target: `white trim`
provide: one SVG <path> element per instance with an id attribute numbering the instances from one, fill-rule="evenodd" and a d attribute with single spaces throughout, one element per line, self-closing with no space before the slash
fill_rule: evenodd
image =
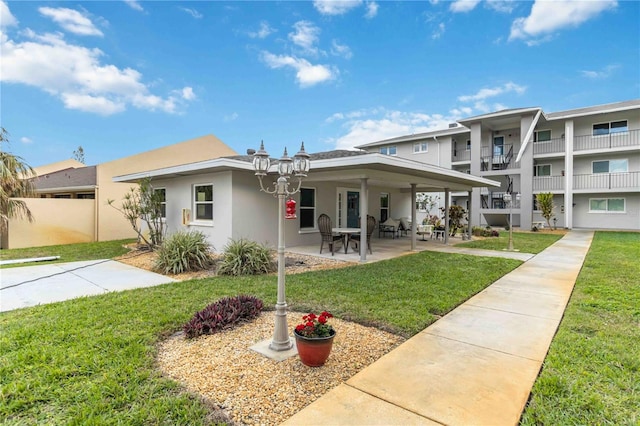
<path id="1" fill-rule="evenodd" d="M 521 140 L 521 146 L 515 161 L 517 164 L 521 159 L 525 151 L 530 139 L 531 139 L 536 126 L 542 113 L 542 109 L 538 109 L 538 110 L 529 128 Z"/>
<path id="2" fill-rule="evenodd" d="M 191 201 L 194 220 L 189 225 L 196 224 L 204 224 L 213 223 L 213 212 L 214 198 L 213 183 L 209 182 L 203 183 L 192 183 Z M 211 195 L 211 201 L 197 201 L 195 197 L 196 195 L 196 187 L 204 187 L 210 185 L 212 194 Z M 207 205 L 207 204 L 211 205 L 211 219 L 207 219 L 197 218 L 197 204 Z"/>
<path id="3" fill-rule="evenodd" d="M 627 205 L 625 197 L 594 197 L 589 199 L 589 204 L 588 213 L 601 214 L 626 214 L 626 207 Z M 607 210 L 591 210 L 591 204 L 592 200 L 606 200 L 607 206 Z M 623 200 L 624 204 L 624 210 L 620 211 L 613 210 L 609 210 L 608 205 L 609 207 L 609 200 Z"/>
<path id="4" fill-rule="evenodd" d="M 313 219 L 313 227 L 308 227 L 302 228 L 300 218 L 298 221 L 298 229 L 300 233 L 302 232 L 313 231 L 317 232 L 318 230 L 316 212 L 317 214 L 317 187 L 303 186 L 300 189 L 299 199 L 300 201 L 298 208 L 301 213 L 303 208 L 302 203 L 302 190 L 313 190 L 313 207 L 304 207 L 305 210 L 313 210 L 312 221 Z"/>

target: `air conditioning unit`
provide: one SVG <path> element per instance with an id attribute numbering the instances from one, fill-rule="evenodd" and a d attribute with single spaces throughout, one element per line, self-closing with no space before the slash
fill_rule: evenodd
<path id="1" fill-rule="evenodd" d="M 191 211 L 192 210 L 184 208 L 186 209 L 182 209 L 182 224 L 184 225 L 188 225 L 191 221 Z"/>

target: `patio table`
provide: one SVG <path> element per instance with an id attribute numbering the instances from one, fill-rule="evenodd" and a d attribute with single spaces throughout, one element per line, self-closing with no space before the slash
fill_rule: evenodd
<path id="1" fill-rule="evenodd" d="M 332 228 L 332 232 L 334 233 L 338 233 L 342 236 L 343 240 L 343 245 L 345 250 L 345 254 L 347 253 L 348 245 L 348 238 L 350 234 L 353 234 L 360 233 L 360 228 L 351 228 L 348 227 L 344 228 Z"/>

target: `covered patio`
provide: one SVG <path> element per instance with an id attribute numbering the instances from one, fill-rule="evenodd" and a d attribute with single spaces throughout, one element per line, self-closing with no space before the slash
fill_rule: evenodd
<path id="1" fill-rule="evenodd" d="M 438 240 L 429 238 L 425 240 L 418 239 L 414 249 L 411 249 L 411 236 L 404 236 L 397 238 L 378 238 L 375 231 L 371 238 L 372 253 L 367 253 L 367 262 L 374 262 L 393 258 L 425 250 L 437 250 L 446 245 L 443 239 Z M 346 255 L 343 246 L 338 246 L 333 255 L 326 247 L 320 254 L 320 243 L 318 240 L 318 244 L 308 245 L 302 245 L 286 248 L 287 252 L 319 257 L 347 262 L 357 263 L 360 262 L 360 253 L 349 246 Z M 448 244 L 454 244 L 463 241 L 461 235 L 457 235 L 448 239 Z"/>

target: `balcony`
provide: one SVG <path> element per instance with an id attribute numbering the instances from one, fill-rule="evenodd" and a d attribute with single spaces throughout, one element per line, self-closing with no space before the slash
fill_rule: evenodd
<path id="1" fill-rule="evenodd" d="M 593 191 L 604 190 L 634 191 L 637 192 L 640 187 L 640 172 L 629 172 L 625 173 L 605 173 L 574 175 L 573 178 L 573 190 L 589 190 Z"/>
<path id="2" fill-rule="evenodd" d="M 565 138 L 557 138 L 555 139 L 551 139 L 547 141 L 539 141 L 533 143 L 533 151 L 534 155 L 553 154 L 564 154 L 565 150 Z"/>
<path id="3" fill-rule="evenodd" d="M 539 176 L 533 178 L 533 192 L 543 192 L 560 191 L 564 190 L 565 185 L 564 184 L 565 180 L 565 176 Z"/>
<path id="4" fill-rule="evenodd" d="M 504 196 L 505 192 L 500 192 L 496 191 L 492 192 L 487 191 L 486 195 L 481 191 L 482 196 L 481 199 L 481 209 L 506 210 L 510 209 L 508 203 L 504 201 Z M 512 209 L 520 209 L 520 201 L 514 199 Z"/>
<path id="5" fill-rule="evenodd" d="M 513 156 L 513 145 L 504 145 L 502 149 L 497 149 L 489 147 L 481 147 L 481 171 L 503 170 L 515 168 L 515 162 Z"/>
<path id="6" fill-rule="evenodd" d="M 640 146 L 640 130 L 629 130 L 629 131 L 604 135 L 592 136 L 594 135 L 578 136 L 574 138 L 574 151 L 599 150 L 618 148 L 623 148 L 636 147 Z"/>
<path id="7" fill-rule="evenodd" d="M 453 150 L 452 155 L 452 162 L 470 162 L 471 158 L 471 151 L 469 150 Z"/>

